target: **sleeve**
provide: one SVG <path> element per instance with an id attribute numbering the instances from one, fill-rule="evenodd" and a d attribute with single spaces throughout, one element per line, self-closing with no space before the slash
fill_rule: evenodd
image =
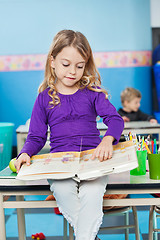
<path id="1" fill-rule="evenodd" d="M 118 111 L 118 113 L 120 116 L 124 116 L 124 113 L 121 107 Z"/>
<path id="2" fill-rule="evenodd" d="M 43 98 L 42 94 L 39 94 L 35 102 L 32 113 L 31 117 L 29 130 L 27 138 L 23 147 L 19 155 L 18 156 L 23 153 L 27 153 L 30 157 L 33 155 L 37 154 L 43 147 L 47 139 L 47 132 L 48 128 L 47 119 L 45 108 L 43 105 Z"/>
<path id="3" fill-rule="evenodd" d="M 145 113 L 144 113 L 140 110 L 138 110 L 139 120 L 144 121 L 150 121 L 150 119 L 156 119 L 154 117 Z"/>
<path id="4" fill-rule="evenodd" d="M 106 126 L 108 126 L 108 128 L 104 136 L 108 136 L 109 135 L 115 137 L 114 144 L 117 144 L 118 143 L 121 136 L 122 132 L 124 128 L 124 122 L 122 118 L 118 113 L 115 107 L 111 104 L 109 100 L 105 98 L 105 94 L 103 93 L 98 93 L 96 98 L 95 99 L 95 106 L 97 114 L 98 115 L 103 118 L 103 121 Z"/>

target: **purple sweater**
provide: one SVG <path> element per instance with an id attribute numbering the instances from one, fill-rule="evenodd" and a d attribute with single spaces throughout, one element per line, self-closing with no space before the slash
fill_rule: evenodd
<path id="1" fill-rule="evenodd" d="M 60 100 L 60 104 L 52 108 L 53 105 L 49 105 L 50 97 L 48 94 L 48 88 L 39 94 L 35 102 L 33 109 L 30 123 L 29 132 L 25 143 L 20 153 L 20 154 L 24 152 L 31 156 L 37 154 L 41 150 L 45 143 L 47 138 L 47 130 L 49 124 L 50 130 L 50 145 L 51 147 L 50 152 L 70 151 L 75 151 L 86 150 L 94 148 L 99 144 L 101 140 L 99 136 L 100 133 L 96 126 L 96 118 L 98 115 L 103 118 L 103 122 L 108 126 L 105 136 L 110 135 L 115 138 L 114 144 L 117 144 L 119 140 L 124 127 L 124 123 L 122 118 L 117 112 L 114 106 L 105 98 L 105 94 L 92 91 L 86 88 L 83 90 L 79 90 L 75 93 L 71 95 L 65 95 L 58 93 Z"/>

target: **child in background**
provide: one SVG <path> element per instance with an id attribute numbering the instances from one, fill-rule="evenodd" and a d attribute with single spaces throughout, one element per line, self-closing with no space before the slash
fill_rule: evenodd
<path id="1" fill-rule="evenodd" d="M 137 121 L 148 121 L 152 123 L 157 123 L 157 120 L 152 116 L 142 112 L 139 108 L 140 108 L 140 102 L 142 97 L 140 91 L 139 91 L 136 89 L 129 87 L 126 88 L 126 89 L 122 91 L 121 96 L 121 101 L 123 108 L 119 108 L 118 112 L 122 117 L 124 121 L 124 122 Z"/>
<path id="2" fill-rule="evenodd" d="M 113 145 L 118 143 L 124 126 L 124 121 L 107 98 L 107 92 L 100 87 L 101 83 L 100 77 L 95 65 L 91 48 L 86 38 L 82 33 L 69 30 L 61 30 L 55 37 L 51 46 L 47 59 L 45 71 L 45 78 L 39 88 L 39 94 L 35 102 L 32 113 L 28 135 L 25 143 L 15 162 L 17 173 L 24 162 L 30 165 L 30 157 L 38 153 L 46 143 L 48 124 L 50 128 L 50 152 L 78 151 L 91 149 L 95 148 L 92 158 L 98 157 L 100 161 L 104 161 L 112 157 Z M 102 209 L 103 199 L 107 183 L 107 175 L 93 180 L 77 182 L 73 179 L 55 180 L 48 180 L 50 184 L 50 188 L 56 199 L 59 209 L 74 229 L 76 240 L 91 240 L 98 239 L 97 233 L 102 222 L 103 213 Z M 107 131 L 101 142 L 100 134 L 97 128 L 96 119 L 98 115 L 102 117 L 104 122 L 108 127 Z"/>

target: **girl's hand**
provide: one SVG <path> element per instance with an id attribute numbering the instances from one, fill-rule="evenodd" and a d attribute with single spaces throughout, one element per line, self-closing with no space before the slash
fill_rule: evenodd
<path id="1" fill-rule="evenodd" d="M 91 158 L 92 160 L 96 157 L 101 161 L 102 161 L 112 158 L 113 149 L 113 145 L 112 144 L 114 140 L 114 137 L 110 136 L 105 136 L 102 140 L 100 144 L 97 147 Z"/>
<path id="2" fill-rule="evenodd" d="M 20 169 L 22 164 L 25 163 L 28 165 L 30 165 L 30 156 L 26 153 L 22 153 L 15 162 L 16 163 L 14 163 L 17 170 L 17 174 L 18 173 Z"/>

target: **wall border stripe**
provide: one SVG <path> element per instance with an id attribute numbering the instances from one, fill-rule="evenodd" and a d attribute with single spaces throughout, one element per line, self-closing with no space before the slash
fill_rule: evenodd
<path id="1" fill-rule="evenodd" d="M 122 51 L 120 52 L 94 52 L 94 57 L 96 65 L 99 68 L 119 68 L 130 67 L 151 66 L 151 51 Z M 45 54 L 33 54 L 31 55 L 16 55 L 0 56 L 0 72 L 21 71 L 37 71 L 44 70 L 47 55 Z"/>
<path id="2" fill-rule="evenodd" d="M 115 68 L 134 67 L 147 66 L 151 66 L 151 51 L 123 51 L 121 52 L 98 52 L 94 53 L 94 56 L 96 64 L 98 68 Z"/>

